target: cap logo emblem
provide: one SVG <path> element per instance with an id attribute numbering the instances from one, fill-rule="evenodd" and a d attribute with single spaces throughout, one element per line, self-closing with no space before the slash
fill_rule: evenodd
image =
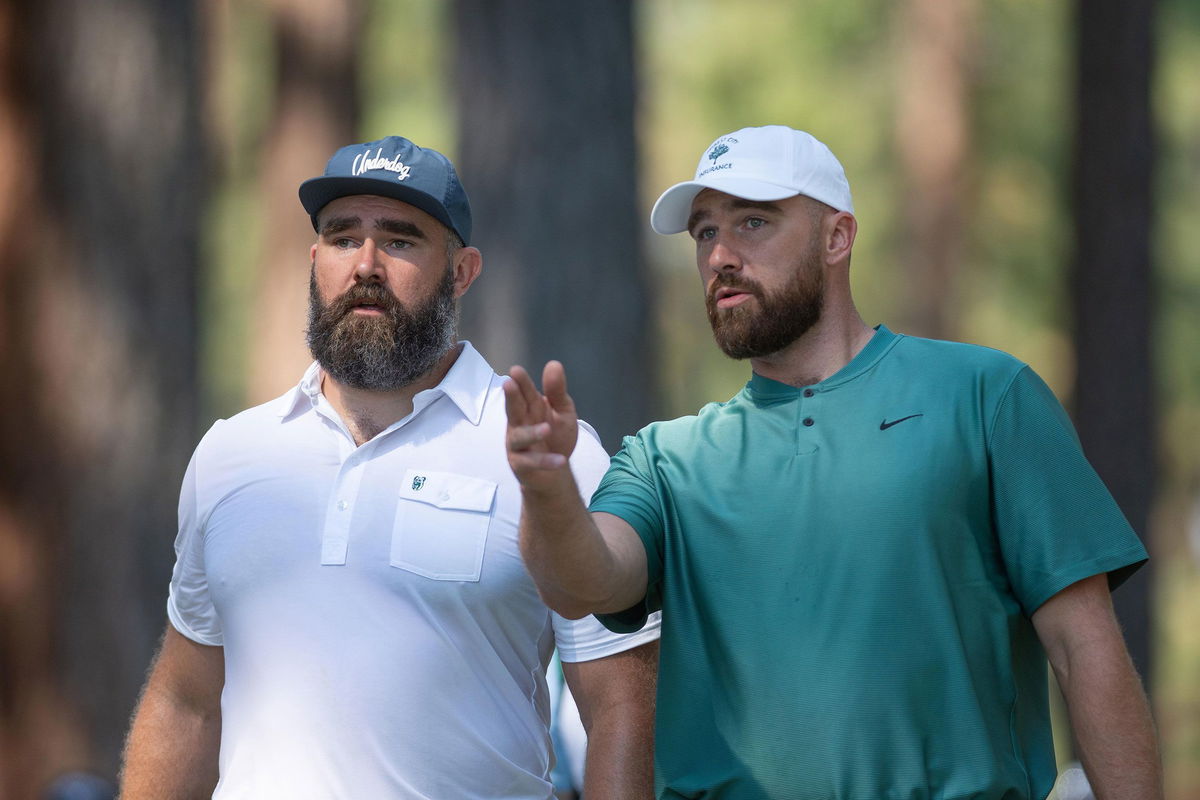
<path id="1" fill-rule="evenodd" d="M 729 151 L 729 145 L 738 143 L 737 139 L 731 136 L 726 136 L 716 141 L 707 153 L 707 157 L 714 162 Z"/>
<path id="2" fill-rule="evenodd" d="M 402 181 L 409 177 L 411 168 L 403 163 L 398 155 L 389 160 L 382 157 L 382 147 L 380 147 L 372 157 L 369 150 L 355 156 L 352 167 L 352 176 L 358 176 L 369 170 L 386 170 L 397 174 L 397 180 Z"/>
<path id="3" fill-rule="evenodd" d="M 426 476 L 414 476 L 412 483 L 412 491 L 418 491 L 422 488 L 426 481 Z"/>

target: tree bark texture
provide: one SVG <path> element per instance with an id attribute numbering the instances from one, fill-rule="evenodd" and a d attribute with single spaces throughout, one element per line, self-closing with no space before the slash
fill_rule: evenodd
<path id="1" fill-rule="evenodd" d="M 907 284 L 901 321 L 904 332 L 934 338 L 952 338 L 954 328 L 956 275 L 962 268 L 965 220 L 970 198 L 971 131 L 970 92 L 973 59 L 978 50 L 978 8 L 975 0 L 906 0 L 898 8 L 897 118 L 895 136 L 902 177 L 901 221 L 905 238 L 902 255 Z"/>
<path id="2" fill-rule="evenodd" d="M 201 133 L 197 11 L 191 2 L 145 0 L 11 0 L 0 6 L 0 324 L 0 562 L 0 796 L 32 797 L 60 769 L 90 768 L 113 776 L 127 720 L 163 624 L 179 483 L 196 433 L 196 291 L 205 152 Z"/>
<path id="3" fill-rule="evenodd" d="M 484 273 L 462 303 L 462 329 L 502 372 L 514 363 L 524 364 L 540 380 L 541 365 L 553 358 L 563 361 L 580 414 L 597 428 L 609 452 L 650 419 L 656 405 L 651 338 L 653 320 L 640 238 L 647 225 L 639 210 L 636 181 L 634 49 L 630 0 L 600 3 L 572 0 L 458 0 L 454 3 L 460 173 L 472 202 L 476 245 L 484 252 Z"/>
<path id="4" fill-rule="evenodd" d="M 1156 483 L 1156 415 L 1152 341 L 1154 294 L 1152 253 L 1155 138 L 1150 96 L 1154 61 L 1155 0 L 1081 0 L 1076 3 L 1077 59 L 1077 109 L 1073 187 L 1075 255 L 1070 276 L 1077 364 L 1074 398 L 1074 417 L 1085 451 L 1138 533 L 1147 538 Z M 1152 676 L 1151 590 L 1153 571 L 1146 566 L 1113 596 L 1136 665 L 1146 681 Z"/>
<path id="5" fill-rule="evenodd" d="M 294 386 L 311 360 L 305 340 L 310 261 L 308 251 L 316 235 L 298 200 L 298 187 L 303 180 L 323 174 L 326 162 L 336 149 L 358 141 L 357 127 L 360 114 L 358 61 L 363 13 L 362 0 L 269 0 L 275 43 L 275 84 L 273 117 L 261 146 L 262 254 L 258 263 L 258 287 L 251 334 L 247 394 L 250 405 L 266 401 Z"/>

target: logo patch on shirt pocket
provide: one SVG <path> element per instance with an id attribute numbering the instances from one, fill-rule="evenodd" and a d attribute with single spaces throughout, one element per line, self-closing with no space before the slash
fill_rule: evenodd
<path id="1" fill-rule="evenodd" d="M 390 565 L 436 580 L 475 582 L 479 580 L 489 524 L 495 498 L 496 482 L 472 476 L 419 469 L 408 469 L 399 485 L 399 498 L 393 530 Z"/>

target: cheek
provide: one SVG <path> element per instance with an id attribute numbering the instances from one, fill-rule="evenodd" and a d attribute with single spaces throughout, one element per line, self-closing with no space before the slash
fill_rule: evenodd
<path id="1" fill-rule="evenodd" d="M 350 276 L 350 271 L 343 269 L 334 261 L 318 258 L 313 265 L 311 275 L 311 281 L 315 284 L 318 295 L 323 301 L 328 303 L 349 288 Z"/>
<path id="2" fill-rule="evenodd" d="M 384 285 L 398 298 L 402 300 L 414 296 L 421 296 L 431 290 L 420 274 L 415 274 L 408 270 L 399 270 L 388 273 Z"/>

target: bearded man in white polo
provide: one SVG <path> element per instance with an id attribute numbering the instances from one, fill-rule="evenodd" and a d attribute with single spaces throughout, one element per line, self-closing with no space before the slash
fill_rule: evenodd
<path id="1" fill-rule="evenodd" d="M 596 621 L 568 622 L 543 605 L 517 551 L 519 488 L 505 460 L 502 380 L 470 343 L 455 341 L 456 303 L 480 274 L 483 256 L 470 244 L 471 214 L 466 194 L 449 160 L 398 136 L 339 149 L 322 175 L 300 186 L 300 199 L 314 226 L 308 342 L 316 360 L 294 389 L 272 402 L 216 423 L 197 447 L 184 479 L 166 633 L 132 724 L 123 771 L 122 798 L 201 797 L 227 799 L 546 799 L 552 796 L 546 667 L 556 646 L 590 735 L 587 789 L 592 797 L 644 797 L 650 793 L 650 737 L 657 629 L 626 636 L 608 633 Z M 594 432 L 582 422 L 571 468 L 582 491 L 589 495 L 609 463 Z"/>

